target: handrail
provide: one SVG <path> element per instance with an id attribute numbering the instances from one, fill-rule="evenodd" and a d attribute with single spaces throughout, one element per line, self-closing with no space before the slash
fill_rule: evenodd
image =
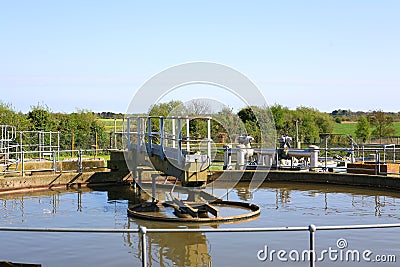
<path id="1" fill-rule="evenodd" d="M 400 228 L 400 223 L 394 224 L 380 224 L 358 225 L 347 225 L 325 226 L 317 226 L 311 223 L 309 226 L 289 227 L 278 227 L 256 228 L 224 228 L 216 229 L 212 228 L 200 229 L 189 229 L 181 228 L 173 229 L 149 228 L 141 226 L 137 229 L 105 229 L 83 228 L 39 228 L 17 227 L 0 227 L 0 232 L 36 232 L 59 233 L 102 233 L 106 234 L 119 233 L 137 233 L 140 235 L 142 247 L 141 254 L 142 266 L 147 267 L 147 234 L 150 233 L 245 233 L 268 232 L 309 232 L 309 249 L 310 253 L 309 262 L 309 266 L 314 267 L 315 265 L 315 232 L 318 231 L 353 230 L 364 229 Z"/>
<path id="2" fill-rule="evenodd" d="M 5 167 L 5 170 L 0 169 L 0 174 L 15 173 L 21 173 L 24 177 L 25 172 L 38 171 L 44 171 L 63 172 L 76 171 L 82 173 L 83 170 L 92 169 L 107 168 L 105 167 L 82 167 L 82 160 L 87 157 L 92 157 L 91 155 L 87 155 L 86 153 L 105 152 L 109 152 L 114 149 L 83 149 L 79 150 L 77 149 L 75 150 L 63 150 L 55 151 L 57 150 L 45 151 L 25 151 L 9 152 L 8 155 L 13 155 L 17 157 L 14 159 L 0 160 L 0 167 Z M 45 161 L 53 163 L 51 169 L 43 167 L 38 169 L 30 170 L 25 170 L 25 163 L 28 162 L 27 155 L 38 155 L 40 161 L 45 160 L 44 154 L 50 156 L 50 159 Z M 59 162 L 63 162 L 59 158 L 59 153 L 70 153 L 72 152 L 77 152 L 77 157 L 73 159 L 77 162 L 76 168 L 65 170 L 57 170 L 57 166 Z M 9 167 L 12 164 L 3 164 L 2 161 L 5 163 L 17 164 L 15 170 L 10 170 Z M 22 164 L 20 170 L 18 168 L 18 164 Z M 35 160 L 37 158 L 29 158 Z M 40 153 L 43 153 L 41 158 Z M 0 153 L 1 155 L 6 153 Z"/>

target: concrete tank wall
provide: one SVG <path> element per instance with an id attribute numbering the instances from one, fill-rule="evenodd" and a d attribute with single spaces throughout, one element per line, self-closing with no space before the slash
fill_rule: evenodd
<path id="1" fill-rule="evenodd" d="M 225 179 L 234 178 L 240 178 L 240 181 L 245 182 L 250 182 L 256 172 L 258 178 L 264 176 L 266 177 L 265 182 L 271 181 L 290 182 L 322 183 L 327 184 L 349 185 L 354 186 L 363 186 L 384 188 L 393 189 L 400 189 L 400 177 L 394 177 L 379 175 L 351 174 L 344 173 L 312 172 L 282 171 L 273 170 L 269 171 L 246 170 L 245 172 L 241 171 L 227 171 L 224 175 Z M 210 176 L 210 180 L 214 180 L 221 176 L 222 171 L 214 171 Z"/>

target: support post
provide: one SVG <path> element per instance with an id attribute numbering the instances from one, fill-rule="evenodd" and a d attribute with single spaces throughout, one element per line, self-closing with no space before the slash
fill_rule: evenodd
<path id="1" fill-rule="evenodd" d="M 148 121 L 147 138 L 148 138 L 147 143 L 147 152 L 150 158 L 151 155 L 152 157 L 152 132 L 151 117 L 148 117 Z"/>
<path id="2" fill-rule="evenodd" d="M 71 158 L 75 157 L 74 156 L 74 134 L 72 131 L 71 138 Z"/>
<path id="3" fill-rule="evenodd" d="M 325 140 L 325 166 L 324 171 L 327 172 L 327 165 L 328 149 L 328 135 L 326 135 Z M 354 151 L 353 152 L 354 154 Z"/>
<path id="4" fill-rule="evenodd" d="M 130 151 L 128 152 L 133 158 L 133 174 L 134 182 L 135 186 L 137 182 L 138 170 L 139 160 L 141 151 L 142 133 L 142 118 L 138 117 L 137 120 L 137 137 L 136 152 L 134 156 L 133 151 L 131 153 Z M 135 188 L 136 190 L 136 185 Z"/>
<path id="5" fill-rule="evenodd" d="M 22 158 L 23 148 L 23 132 L 20 132 L 20 158 L 22 162 L 22 160 L 23 156 Z"/>
<path id="6" fill-rule="evenodd" d="M 376 149 L 375 156 L 375 175 L 378 175 L 380 172 L 380 155 L 378 151 Z"/>
<path id="7" fill-rule="evenodd" d="M 53 150 L 52 143 L 52 133 L 50 130 L 49 135 L 49 151 Z"/>
<path id="8" fill-rule="evenodd" d="M 383 164 L 386 164 L 386 145 L 384 145 L 383 150 L 384 150 L 383 159 Z"/>
<path id="9" fill-rule="evenodd" d="M 81 174 L 83 170 L 82 161 L 82 150 L 79 150 L 78 153 L 78 170 L 79 174 Z"/>
<path id="10" fill-rule="evenodd" d="M 225 147 L 224 145 L 224 164 L 223 168 L 224 170 L 228 170 L 232 169 L 232 162 L 231 149 L 230 145 L 226 145 Z"/>
<path id="11" fill-rule="evenodd" d="M 211 165 L 211 122 L 210 118 L 207 118 L 207 152 L 208 160 L 208 164 Z"/>
<path id="12" fill-rule="evenodd" d="M 116 119 L 114 119 L 114 136 L 113 134 L 114 140 L 114 149 L 117 149 L 117 143 L 116 128 L 117 130 L 116 123 Z"/>
<path id="13" fill-rule="evenodd" d="M 165 158 L 164 151 L 164 117 L 161 117 L 160 115 L 159 119 L 160 129 L 159 128 L 160 132 L 160 149 L 161 147 L 160 155 L 162 160 L 166 159 Z"/>
<path id="14" fill-rule="evenodd" d="M 189 125 L 190 121 L 189 118 L 186 118 L 186 149 L 189 154 L 190 150 L 190 145 L 189 141 L 190 137 L 190 133 L 189 130 L 190 130 Z"/>
<path id="15" fill-rule="evenodd" d="M 57 134 L 57 161 L 60 161 L 60 131 L 58 131 Z"/>
<path id="16" fill-rule="evenodd" d="M 139 116 L 137 119 L 137 154 L 136 152 L 137 156 L 140 150 L 141 140 L 142 137 L 141 136 L 141 119 Z"/>
<path id="17" fill-rule="evenodd" d="M 142 267 L 147 267 L 147 235 L 146 237 L 147 232 L 147 228 L 144 226 L 140 226 L 139 228 L 139 232 L 141 237 L 142 249 L 141 253 L 142 259 Z"/>
<path id="18" fill-rule="evenodd" d="M 56 153 L 53 149 L 52 154 L 52 161 L 53 167 L 52 165 L 53 169 L 53 172 L 55 175 L 56 171 Z"/>
<path id="19" fill-rule="evenodd" d="M 98 154 L 98 134 L 96 130 L 95 135 L 95 158 L 97 158 Z"/>
<path id="20" fill-rule="evenodd" d="M 130 130 L 130 117 L 128 117 L 127 120 L 127 149 L 130 150 L 131 146 Z"/>
<path id="21" fill-rule="evenodd" d="M 38 144 L 39 160 L 43 159 L 42 158 L 42 154 L 41 151 L 42 147 L 41 140 L 41 133 L 39 130 L 38 135 Z"/>
<path id="22" fill-rule="evenodd" d="M 21 163 L 22 167 L 21 165 L 22 173 L 23 178 L 25 175 L 25 170 L 24 165 L 25 161 L 24 156 L 25 158 L 24 152 L 22 149 L 21 154 Z"/>
<path id="23" fill-rule="evenodd" d="M 298 149 L 302 148 L 301 147 L 299 140 L 299 128 L 298 126 L 299 120 L 297 120 L 295 121 L 296 135 L 296 148 Z"/>
<path id="24" fill-rule="evenodd" d="M 310 254 L 310 267 L 315 267 L 316 254 L 315 253 L 315 238 L 316 226 L 312 224 L 310 225 L 309 226 L 310 242 L 309 246 Z"/>
<path id="25" fill-rule="evenodd" d="M 261 157 L 263 157 L 264 165 L 269 168 L 273 165 L 272 164 L 273 159 L 271 155 L 269 154 L 265 154 L 265 155 Z"/>
<path id="26" fill-rule="evenodd" d="M 137 170 L 133 170 L 135 171 L 131 171 L 131 176 L 133 177 L 133 181 L 131 185 L 133 187 L 134 191 L 134 193 L 136 193 L 137 185 Z"/>
<path id="27" fill-rule="evenodd" d="M 362 145 L 362 161 L 363 165 L 364 163 L 365 158 L 364 160 L 365 156 L 364 152 L 365 154 L 364 149 L 364 145 Z"/>
<path id="28" fill-rule="evenodd" d="M 175 118 L 172 118 L 172 147 L 175 148 L 176 148 L 176 139 L 175 124 Z"/>
<path id="29" fill-rule="evenodd" d="M 178 165 L 179 167 L 182 166 L 183 157 L 182 152 L 182 131 L 181 118 L 178 118 L 178 156 L 177 154 L 178 160 Z"/>
<path id="30" fill-rule="evenodd" d="M 141 169 L 137 168 L 138 182 L 138 195 L 140 200 L 141 200 L 142 190 L 141 188 L 142 184 L 142 175 L 143 169 Z"/>
<path id="31" fill-rule="evenodd" d="M 157 174 L 153 174 L 151 175 L 152 177 L 152 202 L 155 202 L 156 200 L 156 180 Z"/>

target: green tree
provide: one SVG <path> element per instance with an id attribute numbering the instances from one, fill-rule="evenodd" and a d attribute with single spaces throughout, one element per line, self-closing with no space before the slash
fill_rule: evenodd
<path id="1" fill-rule="evenodd" d="M 262 143 L 262 146 L 271 147 L 275 147 L 276 137 L 276 132 L 274 122 L 273 113 L 268 106 L 257 107 L 259 106 L 252 106 L 244 108 L 237 113 L 239 117 L 245 125 L 246 131 L 249 134 L 254 138 L 256 143 Z"/>
<path id="2" fill-rule="evenodd" d="M 180 101 L 172 101 L 165 103 L 160 103 L 152 106 L 149 111 L 149 116 L 187 116 L 191 117 L 202 116 L 206 116 L 211 115 L 211 108 L 208 102 L 200 99 L 197 99 L 184 103 Z M 189 121 L 189 136 L 198 139 L 205 138 L 207 135 L 207 124 L 206 120 L 194 119 Z M 152 128 L 153 131 L 159 131 L 159 118 L 151 118 Z M 172 129 L 170 124 L 167 122 L 164 126 L 167 133 L 172 131 Z M 186 127 L 182 126 L 182 133 L 186 136 Z"/>
<path id="3" fill-rule="evenodd" d="M 377 111 L 373 111 L 369 118 L 372 125 L 375 127 L 372 132 L 372 136 L 377 137 L 380 139 L 380 143 L 382 143 L 382 138 L 390 136 L 394 134 L 396 130 L 395 129 L 393 123 L 393 117 L 391 116 L 386 115 L 383 111 L 379 110 Z"/>
<path id="4" fill-rule="evenodd" d="M 270 107 L 274 120 L 277 133 L 281 134 L 285 134 L 287 124 L 286 123 L 289 111 L 290 110 L 286 107 L 280 106 L 282 105 L 275 104 L 275 105 Z"/>
<path id="5" fill-rule="evenodd" d="M 55 130 L 57 123 L 52 113 L 47 106 L 44 106 L 39 105 L 35 106 L 32 106 L 30 111 L 27 116 L 30 122 L 31 126 L 31 130 L 38 131 L 51 131 Z"/>
<path id="6" fill-rule="evenodd" d="M 242 122 L 244 123 L 246 132 L 241 134 L 246 134 L 246 133 L 250 135 L 254 138 L 256 143 L 259 143 L 261 140 L 260 124 L 259 123 L 256 114 L 255 110 L 257 107 L 252 106 L 254 107 L 248 107 L 241 109 L 238 113 L 238 115 Z"/>
<path id="7" fill-rule="evenodd" d="M 212 116 L 212 111 L 209 102 L 206 100 L 198 99 L 194 99 L 184 104 L 184 108 L 180 108 L 186 113 L 186 115 L 195 117 L 198 116 Z M 190 136 L 195 137 L 193 138 L 197 139 L 207 138 L 207 121 L 200 119 L 193 119 L 195 120 L 190 120 L 189 125 Z"/>
<path id="8" fill-rule="evenodd" d="M 319 139 L 319 135 L 325 133 L 332 133 L 334 123 L 333 118 L 326 113 L 321 112 L 313 108 L 307 107 L 298 107 L 293 113 L 292 117 L 293 121 L 298 120 L 299 122 L 299 132 L 300 140 L 304 142 L 309 143 L 315 142 Z"/>
<path id="9" fill-rule="evenodd" d="M 61 132 L 61 146 L 65 149 L 70 149 L 72 141 L 72 135 L 74 135 L 74 149 L 91 149 L 96 142 L 95 138 L 97 134 L 99 148 L 104 148 L 108 146 L 109 136 L 106 132 L 104 126 L 100 122 L 97 117 L 93 112 L 85 110 L 79 110 L 70 114 L 57 114 L 59 122 L 57 129 Z"/>
<path id="10" fill-rule="evenodd" d="M 334 120 L 329 114 L 321 112 L 313 108 L 300 106 L 294 110 L 290 110 L 286 107 L 283 107 L 279 105 L 275 105 L 270 108 L 274 118 L 276 128 L 277 136 L 285 134 L 294 137 L 296 136 L 296 121 L 298 124 L 299 141 L 304 142 L 314 142 L 319 139 L 320 134 L 333 132 Z"/>
<path id="11" fill-rule="evenodd" d="M 166 103 L 161 103 L 152 105 L 149 109 L 148 111 L 148 115 L 151 116 L 165 116 L 163 117 L 172 116 L 179 116 L 186 115 L 184 109 L 184 107 L 183 102 L 179 101 L 175 101 L 173 100 Z M 159 119 L 157 118 L 152 118 L 151 121 L 152 127 L 152 131 L 158 131 L 159 127 Z M 165 125 L 165 131 L 167 132 L 171 132 L 170 126 L 169 125 Z M 185 126 L 184 129 L 186 129 Z"/>
<path id="12" fill-rule="evenodd" d="M 181 110 L 184 106 L 183 107 L 183 102 L 179 101 L 175 101 L 173 100 L 171 101 L 166 103 L 162 103 L 156 104 L 151 106 L 148 112 L 149 116 L 165 116 L 163 117 L 175 115 L 173 116 L 179 115 L 183 115 L 181 114 L 176 114 L 178 113 L 182 113 Z M 173 114 L 170 113 L 172 112 Z"/>
<path id="13" fill-rule="evenodd" d="M 364 116 L 360 116 L 358 119 L 358 121 L 355 132 L 357 138 L 361 139 L 364 144 L 370 138 L 371 134 L 370 123 L 366 117 Z"/>
<path id="14" fill-rule="evenodd" d="M 249 122 L 252 123 L 257 123 L 257 119 L 256 114 L 255 116 L 253 109 L 256 107 L 248 107 L 241 109 L 238 113 L 239 118 L 241 119 L 243 123 Z"/>
<path id="15" fill-rule="evenodd" d="M 230 143 L 235 141 L 238 136 L 246 132 L 245 126 L 238 116 L 233 112 L 234 111 L 230 108 L 225 107 L 212 116 L 213 119 L 211 123 L 212 129 L 212 139 L 215 140 L 224 139 L 225 143 Z"/>
<path id="16" fill-rule="evenodd" d="M 4 103 L 0 101 L 0 125 L 4 125 L 15 126 L 17 131 L 21 131 L 28 130 L 30 123 L 26 116 L 23 113 L 15 111 L 11 104 Z"/>
<path id="17" fill-rule="evenodd" d="M 326 133 L 332 133 L 333 131 L 334 126 L 334 122 L 332 118 L 329 114 L 321 112 L 316 110 L 315 121 L 319 129 L 319 134 Z"/>

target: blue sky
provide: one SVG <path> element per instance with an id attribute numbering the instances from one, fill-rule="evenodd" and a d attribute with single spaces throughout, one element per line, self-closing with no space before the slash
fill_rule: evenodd
<path id="1" fill-rule="evenodd" d="M 260 88 L 269 104 L 277 103 L 293 108 L 301 105 L 314 107 L 323 111 L 331 111 L 335 109 L 400 111 L 400 5 L 400 1 L 347 1 L 190 1 L 12 1 L 0 0 L 0 98 L 3 102 L 12 103 L 16 110 L 28 111 L 31 105 L 44 102 L 52 111 L 71 112 L 77 108 L 98 111 L 125 112 L 135 92 L 147 79 L 168 67 L 190 61 L 209 61 L 228 65 L 245 74 Z M 194 95 L 192 87 L 182 93 L 187 99 Z M 204 90 L 208 95 L 211 90 Z"/>

